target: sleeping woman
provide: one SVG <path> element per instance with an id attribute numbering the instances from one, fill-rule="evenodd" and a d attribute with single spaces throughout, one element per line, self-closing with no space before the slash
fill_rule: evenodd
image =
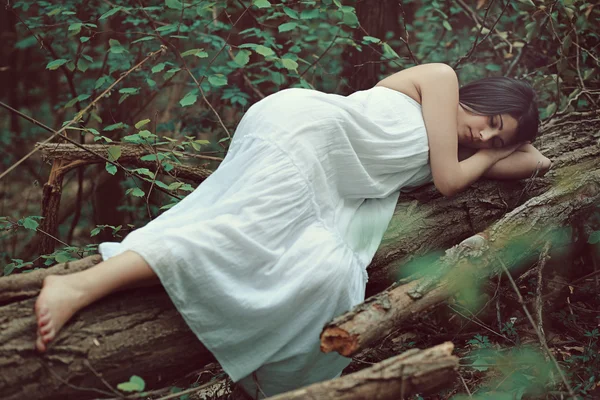
<path id="1" fill-rule="evenodd" d="M 351 359 L 319 352 L 319 335 L 324 324 L 363 301 L 368 277 L 367 268 L 391 219 L 400 190 L 432 182 L 443 196 L 453 196 L 481 178 L 518 179 L 546 173 L 551 163 L 531 144 L 537 135 L 539 120 L 534 90 L 525 82 L 503 77 L 487 78 L 460 87 L 455 70 L 444 64 L 427 64 L 409 68 L 383 79 L 371 89 L 343 96 L 304 89 L 287 89 L 269 96 L 250 107 L 238 125 L 228 153 L 218 169 L 190 195 L 147 225 L 130 233 L 121 243 L 103 243 L 99 246 L 104 262 L 84 271 L 62 276 L 46 276 L 35 307 L 38 324 L 36 347 L 41 352 L 51 351 L 52 344 L 60 340 L 59 331 L 77 311 L 122 288 L 156 283 L 163 286 L 189 327 L 218 360 L 225 371 L 253 398 L 261 398 L 339 376 Z"/>

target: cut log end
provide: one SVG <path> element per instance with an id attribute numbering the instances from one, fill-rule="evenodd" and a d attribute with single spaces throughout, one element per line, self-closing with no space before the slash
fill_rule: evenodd
<path id="1" fill-rule="evenodd" d="M 320 348 L 322 352 L 327 353 L 335 351 L 344 356 L 349 356 L 354 353 L 359 346 L 358 339 L 358 335 L 351 335 L 346 330 L 333 326 L 331 327 L 326 327 L 321 334 L 321 344 Z"/>

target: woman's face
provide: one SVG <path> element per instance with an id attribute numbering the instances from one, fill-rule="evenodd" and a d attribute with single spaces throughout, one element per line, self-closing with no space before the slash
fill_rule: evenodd
<path id="1" fill-rule="evenodd" d="M 509 114 L 501 114 L 490 116 L 479 115 L 473 112 L 468 108 L 459 103 L 457 118 L 458 144 L 473 148 L 499 148 L 516 142 L 516 136 L 518 124 L 517 120 Z"/>

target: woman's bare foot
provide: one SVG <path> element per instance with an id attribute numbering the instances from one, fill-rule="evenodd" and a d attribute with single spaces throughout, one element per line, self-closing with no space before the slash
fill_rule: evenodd
<path id="1" fill-rule="evenodd" d="M 54 339 L 63 326 L 77 311 L 86 306 L 85 295 L 86 292 L 79 282 L 71 276 L 67 275 L 61 276 L 55 275 L 51 275 L 44 278 L 43 286 L 39 296 L 35 304 L 35 311 L 38 327 L 37 334 L 36 347 L 39 352 L 45 352 L 48 344 Z"/>

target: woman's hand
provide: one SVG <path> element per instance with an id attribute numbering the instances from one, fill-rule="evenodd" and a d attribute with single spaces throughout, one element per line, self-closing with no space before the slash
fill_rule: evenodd
<path id="1" fill-rule="evenodd" d="M 487 149 L 497 153 L 490 154 L 490 157 L 498 157 L 505 156 L 500 159 L 483 175 L 488 178 L 499 179 L 520 179 L 543 176 L 551 167 L 551 160 L 543 155 L 532 145 L 528 143 L 523 143 L 509 154 L 511 148 L 497 149 Z"/>
<path id="2" fill-rule="evenodd" d="M 478 151 L 492 159 L 494 163 L 495 163 L 511 155 L 521 147 L 526 144 L 521 142 L 519 143 L 513 144 L 499 148 L 485 148 Z"/>

